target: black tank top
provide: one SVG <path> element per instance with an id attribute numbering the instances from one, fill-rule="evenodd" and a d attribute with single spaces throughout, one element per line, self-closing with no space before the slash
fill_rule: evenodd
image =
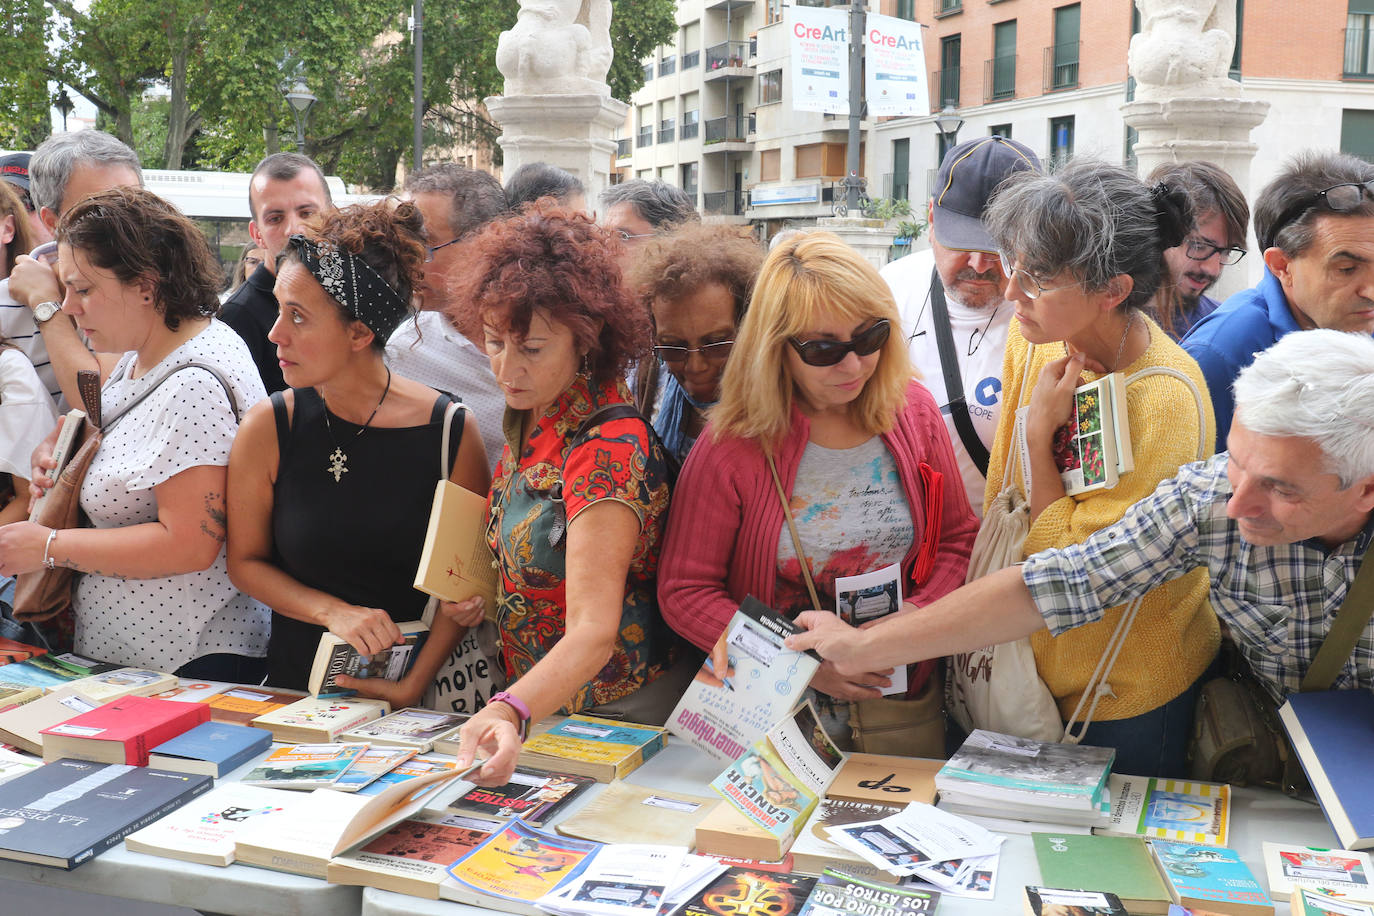
<path id="1" fill-rule="evenodd" d="M 294 389 L 295 407 L 289 421 L 282 394 L 273 394 L 279 455 L 272 519 L 275 563 L 298 581 L 354 605 L 384 609 L 397 623 L 420 619 L 427 597 L 412 586 L 423 545 L 435 486 L 442 473 L 441 446 L 448 395 L 439 395 L 426 425 L 401 428 L 369 427 L 359 436 L 359 426 L 330 414 L 333 438 L 325 424 L 325 404 L 313 388 Z M 304 690 L 323 628 L 274 612 L 268 654 L 268 685 Z M 347 470 L 337 482 L 329 469 L 336 442 L 347 455 Z M 454 465 L 462 434 L 461 411 L 455 411 L 448 466 Z"/>

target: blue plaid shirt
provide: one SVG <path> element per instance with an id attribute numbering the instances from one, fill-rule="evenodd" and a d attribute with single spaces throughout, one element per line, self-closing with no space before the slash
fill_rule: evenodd
<path id="1" fill-rule="evenodd" d="M 1209 602 L 1257 676 L 1276 699 L 1296 691 L 1344 599 L 1374 532 L 1374 518 L 1356 538 L 1331 549 L 1314 540 L 1272 547 L 1258 547 L 1245 542 L 1225 511 L 1232 490 L 1226 475 L 1228 455 L 1223 452 L 1208 460 L 1183 466 L 1175 478 L 1162 482 L 1152 495 L 1132 506 L 1120 521 L 1091 535 L 1084 543 L 1032 555 L 1022 566 L 1023 579 L 1053 634 L 1100 619 L 1104 609 L 1124 604 L 1166 581 L 1199 567 L 1208 569 L 1211 580 Z M 1365 630 L 1332 686 L 1336 689 L 1374 688 L 1374 622 Z"/>

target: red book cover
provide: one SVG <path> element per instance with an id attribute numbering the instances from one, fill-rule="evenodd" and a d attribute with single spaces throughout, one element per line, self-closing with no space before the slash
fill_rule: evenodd
<path id="1" fill-rule="evenodd" d="M 42 730 L 45 761 L 64 757 L 147 766 L 149 750 L 211 719 L 209 707 L 203 704 L 136 696 L 127 696 L 97 707 L 64 722 Z M 123 748 L 122 755 L 111 749 L 112 744 Z"/>
<path id="2" fill-rule="evenodd" d="M 47 649 L 0 637 L 0 665 L 26 660 L 46 653 Z"/>

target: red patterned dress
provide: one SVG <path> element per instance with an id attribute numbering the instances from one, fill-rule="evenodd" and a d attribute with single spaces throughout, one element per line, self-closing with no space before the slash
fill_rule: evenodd
<path id="1" fill-rule="evenodd" d="M 656 600 L 656 572 L 669 495 L 667 468 L 661 449 L 650 439 L 645 423 L 635 418 L 613 419 L 593 427 L 578 448 L 570 448 L 584 420 L 600 405 L 632 402 L 624 382 L 610 382 L 593 395 L 588 379 L 580 376 L 539 419 L 517 461 L 523 414 L 507 409 L 504 426 L 507 444 L 495 476 L 488 505 L 487 540 L 501 566 L 497 616 L 506 674 L 515 680 L 539 662 L 564 634 L 566 621 L 565 542 L 558 519 L 570 521 L 597 499 L 614 499 L 630 507 L 641 521 L 640 534 L 630 563 L 618 636 L 608 664 L 574 695 L 562 712 L 577 712 L 622 698 L 657 678 L 668 666 L 675 637 L 660 616 Z M 557 511 L 560 493 L 565 512 Z"/>

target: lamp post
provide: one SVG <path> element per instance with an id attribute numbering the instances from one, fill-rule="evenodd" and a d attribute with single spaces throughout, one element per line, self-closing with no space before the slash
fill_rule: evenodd
<path id="1" fill-rule="evenodd" d="M 292 87 L 283 93 L 291 108 L 296 122 L 298 146 L 298 152 L 305 153 L 305 124 L 310 110 L 318 99 L 309 89 L 302 78 L 298 77 Z"/>
<path id="2" fill-rule="evenodd" d="M 942 159 L 944 154 L 956 144 L 958 133 L 964 123 L 964 119 L 960 117 L 954 107 L 947 104 L 935 118 L 934 122 L 943 140 Z"/>
<path id="3" fill-rule="evenodd" d="M 68 116 L 73 111 L 75 106 L 65 88 L 66 87 L 62 87 L 56 96 L 53 103 L 56 108 L 61 114 L 64 133 L 68 130 Z"/>

